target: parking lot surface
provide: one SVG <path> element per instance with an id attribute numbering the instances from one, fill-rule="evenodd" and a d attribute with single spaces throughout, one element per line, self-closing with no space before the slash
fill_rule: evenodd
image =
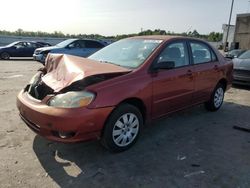
<path id="1" fill-rule="evenodd" d="M 233 129 L 233 126 L 242 125 L 250 125 L 250 88 L 236 86 L 227 92 L 223 106 L 218 112 L 207 112 L 202 105 L 176 113 L 165 118 L 153 122 L 151 126 L 146 126 L 137 143 L 129 150 L 122 153 L 114 154 L 107 151 L 96 141 L 73 144 L 65 144 L 48 141 L 32 132 L 20 119 L 15 105 L 16 95 L 28 82 L 32 76 L 41 65 L 33 60 L 12 60 L 8 61 L 0 61 L 0 180 L 0 187 L 119 187 L 191 187 L 237 187 L 244 188 L 250 187 L 250 132 Z"/>

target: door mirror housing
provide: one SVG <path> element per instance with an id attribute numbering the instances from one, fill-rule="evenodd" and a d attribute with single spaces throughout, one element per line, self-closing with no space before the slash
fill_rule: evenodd
<path id="1" fill-rule="evenodd" d="M 156 70 L 161 69 L 173 69 L 175 66 L 175 62 L 173 61 L 159 61 L 161 62 L 157 62 L 154 66 L 155 71 Z"/>

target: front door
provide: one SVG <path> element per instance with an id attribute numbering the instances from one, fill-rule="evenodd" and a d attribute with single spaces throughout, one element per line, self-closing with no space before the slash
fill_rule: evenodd
<path id="1" fill-rule="evenodd" d="M 20 42 L 16 44 L 15 43 L 15 48 L 16 48 L 13 52 L 12 56 L 15 57 L 25 57 L 26 49 L 26 42 Z"/>
<path id="2" fill-rule="evenodd" d="M 153 81 L 153 99 L 152 112 L 153 118 L 157 118 L 167 114 L 170 112 L 176 111 L 191 105 L 193 92 L 194 88 L 193 70 L 193 66 L 190 64 L 188 52 L 186 42 L 182 41 L 177 41 L 171 43 L 167 45 L 163 51 L 162 51 L 157 59 L 154 63 L 165 62 L 174 62 L 175 66 L 171 69 L 166 69 L 158 70 L 154 73 L 152 73 Z"/>

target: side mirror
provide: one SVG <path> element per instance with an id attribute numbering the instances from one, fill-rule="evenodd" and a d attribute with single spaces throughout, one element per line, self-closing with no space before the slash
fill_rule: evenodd
<path id="1" fill-rule="evenodd" d="M 173 61 L 161 61 L 159 62 L 154 65 L 154 69 L 157 69 L 155 70 L 160 69 L 173 69 L 175 66 L 175 62 Z"/>

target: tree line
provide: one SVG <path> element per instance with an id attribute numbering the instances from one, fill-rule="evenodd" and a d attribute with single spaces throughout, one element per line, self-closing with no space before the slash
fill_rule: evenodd
<path id="1" fill-rule="evenodd" d="M 179 33 L 172 32 L 159 29 L 151 30 L 150 29 L 142 31 L 138 33 L 130 34 L 125 34 L 113 36 L 104 36 L 97 34 L 65 34 L 60 31 L 54 31 L 53 33 L 38 31 L 25 31 L 21 29 L 19 29 L 13 32 L 4 30 L 0 30 L 0 35 L 10 36 L 14 36 L 35 37 L 43 37 L 64 38 L 82 38 L 103 39 L 109 39 L 118 40 L 124 38 L 135 36 L 150 35 L 171 35 L 184 36 L 200 38 L 209 41 L 214 42 L 218 42 L 222 40 L 222 33 L 216 32 L 210 32 L 209 34 L 205 35 L 206 34 L 201 34 L 196 30 L 191 31 L 187 32 Z"/>

